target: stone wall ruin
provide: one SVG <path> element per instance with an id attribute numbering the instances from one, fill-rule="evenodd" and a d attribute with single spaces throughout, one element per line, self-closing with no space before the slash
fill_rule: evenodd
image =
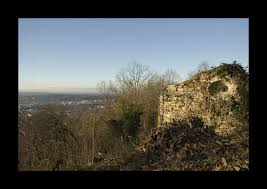
<path id="1" fill-rule="evenodd" d="M 230 72 L 222 73 L 218 72 L 219 69 L 213 69 L 199 73 L 189 80 L 183 82 L 175 85 L 169 85 L 159 97 L 159 115 L 158 126 L 161 127 L 167 126 L 171 123 L 192 117 L 197 117 L 202 119 L 206 126 L 214 127 L 216 132 L 223 135 L 227 135 L 233 132 L 237 128 L 240 123 L 233 112 L 236 107 L 231 104 L 238 104 L 240 101 L 240 96 L 237 90 L 240 79 L 242 79 L 243 70 L 240 71 L 238 66 L 234 65 L 237 69 L 233 70 L 230 67 Z"/>

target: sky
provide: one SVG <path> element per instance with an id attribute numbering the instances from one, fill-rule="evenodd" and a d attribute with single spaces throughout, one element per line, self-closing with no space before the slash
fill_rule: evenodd
<path id="1" fill-rule="evenodd" d="M 248 66 L 248 19 L 178 19 L 179 18 L 145 19 L 140 18 L 134 19 L 102 19 L 98 18 L 76 19 L 40 19 L 19 18 L 19 25 L 18 43 L 19 51 L 19 91 L 52 92 L 95 92 L 96 85 L 101 81 L 114 80 L 117 72 L 128 64 L 135 61 L 141 64 L 148 65 L 153 72 L 164 73 L 168 68 L 176 70 L 182 79 L 186 79 L 187 73 L 195 69 L 200 63 L 205 61 L 211 66 L 216 66 L 223 62 L 227 63 L 231 63 L 235 60 L 244 66 Z"/>

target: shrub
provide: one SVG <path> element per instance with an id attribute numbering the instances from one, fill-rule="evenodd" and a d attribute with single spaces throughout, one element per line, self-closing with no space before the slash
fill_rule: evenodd
<path id="1" fill-rule="evenodd" d="M 52 170 L 58 160 L 63 160 L 63 166 L 65 166 L 77 164 L 78 160 L 79 147 L 79 143 L 76 137 L 68 126 L 64 121 L 64 115 L 58 114 L 53 110 L 49 109 L 45 110 L 32 116 L 31 121 L 27 124 L 28 129 L 26 141 L 27 141 L 26 145 L 23 150 L 27 152 L 27 156 L 20 160 L 21 163 L 25 165 L 23 169 L 30 170 Z"/>
<path id="2" fill-rule="evenodd" d="M 124 132 L 126 136 L 130 136 L 136 139 L 140 126 L 141 128 L 140 119 L 141 114 L 142 116 L 142 111 L 140 106 L 133 104 L 129 104 L 129 106 L 126 106 L 125 110 L 122 112 L 124 112 L 122 117 L 123 125 Z"/>

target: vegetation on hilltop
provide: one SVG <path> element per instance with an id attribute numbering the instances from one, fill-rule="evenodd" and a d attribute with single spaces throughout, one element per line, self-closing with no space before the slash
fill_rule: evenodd
<path id="1" fill-rule="evenodd" d="M 134 62 L 119 71 L 115 81 L 102 82 L 97 85 L 104 103 L 104 108 L 95 110 L 84 111 L 75 116 L 67 116 L 60 106 L 50 106 L 39 113 L 28 117 L 21 113 L 19 115 L 19 170 L 86 170 L 166 170 L 248 170 L 248 138 L 243 136 L 243 131 L 232 136 L 224 137 L 216 135 L 211 128 L 206 128 L 204 123 L 197 117 L 175 123 L 166 128 L 156 128 L 158 119 L 158 96 L 167 85 L 172 84 L 179 80 L 178 74 L 173 70 L 168 70 L 163 74 L 152 73 L 148 67 Z M 248 73 L 246 73 L 239 86 L 238 91 L 241 97 L 241 103 L 236 106 L 234 102 L 228 106 L 235 106 L 236 113 L 242 122 L 248 126 Z M 237 64 L 223 65 L 215 68 L 218 74 L 235 74 L 245 70 Z M 194 73 L 199 73 L 208 69 L 206 62 Z"/>

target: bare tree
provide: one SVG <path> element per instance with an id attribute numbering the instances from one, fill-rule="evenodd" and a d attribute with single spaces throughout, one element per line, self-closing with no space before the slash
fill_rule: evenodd
<path id="1" fill-rule="evenodd" d="M 133 98 L 134 101 L 136 101 L 141 89 L 149 80 L 152 76 L 153 75 L 150 71 L 149 67 L 145 65 L 140 64 L 136 62 L 133 62 L 126 67 L 121 69 L 119 73 L 116 76 L 117 82 L 119 83 L 121 90 L 122 88 L 123 93 L 130 93 Z"/>
<path id="2" fill-rule="evenodd" d="M 102 96 L 105 103 L 105 105 L 110 105 L 112 101 L 116 96 L 117 94 L 118 96 L 118 89 L 116 85 L 111 81 L 105 82 L 106 81 L 101 81 L 97 86 L 98 91 L 99 91 Z"/>
<path id="3" fill-rule="evenodd" d="M 210 67 L 207 61 L 203 61 L 205 62 L 200 63 L 197 68 L 198 69 L 189 72 L 187 78 L 189 79 L 196 75 L 197 74 L 198 74 L 203 71 L 205 71 L 209 69 L 210 69 Z"/>
<path id="4" fill-rule="evenodd" d="M 164 79 L 167 85 L 176 83 L 181 81 L 181 77 L 179 75 L 175 70 L 171 69 L 167 69 L 163 75 L 163 79 Z"/>
<path id="5" fill-rule="evenodd" d="M 199 64 L 197 69 L 198 73 L 202 71 L 205 71 L 209 69 L 210 67 L 207 61 L 205 61 Z"/>

